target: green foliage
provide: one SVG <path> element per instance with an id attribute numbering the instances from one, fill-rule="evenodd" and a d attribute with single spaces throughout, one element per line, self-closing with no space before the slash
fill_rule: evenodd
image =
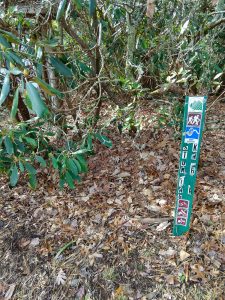
<path id="1" fill-rule="evenodd" d="M 11 113 L 10 115 L 11 119 L 15 119 L 17 113 L 18 107 L 19 90 L 19 89 L 18 87 L 17 89 L 14 96 L 13 101 L 11 112 Z"/>
<path id="2" fill-rule="evenodd" d="M 32 110 L 36 113 L 38 117 L 43 117 L 47 112 L 47 108 L 38 91 L 31 82 L 27 82 L 26 84 L 26 88 L 29 99 L 31 102 L 32 106 Z"/>
<path id="3" fill-rule="evenodd" d="M 154 117 L 154 121 L 156 121 L 159 128 L 167 127 L 168 126 L 173 128 L 175 133 L 179 132 L 178 133 L 179 137 L 180 135 L 180 131 L 182 130 L 183 116 L 183 105 L 181 102 L 177 101 L 173 101 L 169 104 L 171 105 L 164 105 L 160 107 L 158 111 L 158 115 Z"/>
<path id="4" fill-rule="evenodd" d="M 67 2 L 67 0 L 61 0 L 59 4 L 58 11 L 57 10 L 56 20 L 59 21 L 62 17 L 65 11 L 66 6 Z"/>
<path id="5" fill-rule="evenodd" d="M 136 133 L 136 132 L 141 130 L 142 126 L 142 120 L 144 116 L 141 116 L 137 117 L 136 112 L 137 103 L 135 102 L 128 104 L 126 107 L 122 108 L 118 108 L 116 112 L 116 119 L 118 128 L 120 132 L 120 133 L 128 131 L 129 133 L 133 131 Z"/>
<path id="6" fill-rule="evenodd" d="M 55 57 L 50 57 L 51 63 L 52 65 L 58 73 L 62 75 L 67 78 L 71 78 L 73 75 L 72 70 L 68 67 L 59 59 Z"/>
<path id="7" fill-rule="evenodd" d="M 103 134 L 96 132 L 87 134 L 80 144 L 76 143 L 72 140 L 65 139 L 64 144 L 60 149 L 55 144 L 57 140 L 56 137 L 56 133 L 46 130 L 44 126 L 45 122 L 32 123 L 28 123 L 22 123 L 15 127 L 9 129 L 5 129 L 0 132 L 0 172 L 8 174 L 11 187 L 16 185 L 19 179 L 19 176 L 24 173 L 28 176 L 30 186 L 33 188 L 37 188 L 37 174 L 43 167 L 51 170 L 52 166 L 57 172 L 59 177 L 59 184 L 61 188 L 66 184 L 71 188 L 75 188 L 75 182 L 81 182 L 81 174 L 88 172 L 87 156 L 93 153 L 93 140 L 96 139 L 108 147 L 112 147 L 112 142 Z"/>
<path id="8" fill-rule="evenodd" d="M 10 79 L 9 74 L 7 74 L 4 79 L 4 81 L 2 87 L 0 98 L 0 105 L 2 105 L 6 99 L 10 91 Z"/>
<path id="9" fill-rule="evenodd" d="M 96 0 L 89 0 L 89 12 L 91 17 L 93 17 L 94 13 L 96 9 Z"/>

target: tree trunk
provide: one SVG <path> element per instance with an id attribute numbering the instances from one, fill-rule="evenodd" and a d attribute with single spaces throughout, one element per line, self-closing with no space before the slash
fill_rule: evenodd
<path id="1" fill-rule="evenodd" d="M 127 23 L 127 33 L 128 35 L 127 40 L 127 44 L 126 63 L 126 67 L 125 71 L 126 77 L 127 79 L 134 80 L 133 66 L 134 62 L 134 55 L 136 44 L 136 35 L 137 31 L 136 27 L 132 24 L 131 19 L 131 15 L 127 11 L 126 15 Z"/>

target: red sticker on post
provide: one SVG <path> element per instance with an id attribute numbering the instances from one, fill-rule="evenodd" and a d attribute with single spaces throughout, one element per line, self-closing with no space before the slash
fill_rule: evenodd
<path id="1" fill-rule="evenodd" d="M 178 208 L 184 208 L 188 209 L 189 205 L 189 201 L 187 200 L 179 199 L 178 202 Z"/>
<path id="2" fill-rule="evenodd" d="M 178 225 L 186 226 L 187 222 L 187 219 L 186 218 L 178 217 L 177 216 L 176 223 Z"/>
<path id="3" fill-rule="evenodd" d="M 177 215 L 180 217 L 182 217 L 187 218 L 188 216 L 188 210 L 184 208 L 180 208 L 178 207 Z"/>

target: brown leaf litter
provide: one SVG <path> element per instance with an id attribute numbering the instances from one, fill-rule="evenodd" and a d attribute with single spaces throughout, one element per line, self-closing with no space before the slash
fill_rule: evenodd
<path id="1" fill-rule="evenodd" d="M 114 299 L 122 300 L 129 299 L 199 299 L 222 300 L 224 289 L 224 253 L 225 233 L 224 229 L 225 163 L 225 146 L 224 141 L 225 127 L 205 132 L 202 148 L 201 165 L 199 169 L 191 230 L 187 236 L 176 238 L 172 236 L 171 229 L 174 207 L 179 151 L 179 141 L 175 141 L 171 129 L 156 130 L 148 125 L 135 139 L 116 133 L 114 128 L 109 133 L 114 145 L 111 150 L 96 144 L 96 155 L 89 159 L 90 171 L 74 191 L 67 189 L 60 192 L 55 184 L 50 184 L 50 180 L 55 178 L 50 174 L 39 175 L 39 187 L 36 191 L 28 190 L 25 180 L 21 180 L 20 185 L 14 189 L 9 189 L 6 178 L 1 178 L 0 193 L 0 253 L 1 257 L 0 280 L 0 299 L 27 300 Z M 216 115 L 219 120 L 223 118 L 224 104 L 219 103 L 207 114 L 208 121 Z"/>

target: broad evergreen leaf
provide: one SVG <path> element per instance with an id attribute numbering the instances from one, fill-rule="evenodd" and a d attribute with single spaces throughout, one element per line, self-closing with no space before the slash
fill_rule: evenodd
<path id="1" fill-rule="evenodd" d="M 14 96 L 12 107 L 10 115 L 11 119 L 15 119 L 17 113 L 18 107 L 19 90 L 19 89 L 18 87 L 17 89 Z"/>
<path id="2" fill-rule="evenodd" d="M 181 28 L 181 32 L 180 33 L 182 34 L 187 30 L 189 23 L 190 20 L 188 19 L 183 25 Z"/>
<path id="3" fill-rule="evenodd" d="M 7 97 L 10 91 L 10 78 L 8 73 L 5 77 L 2 88 L 0 98 L 0 107 L 3 104 Z"/>
<path id="4" fill-rule="evenodd" d="M 36 170 L 30 163 L 26 162 L 24 163 L 26 170 L 27 170 L 29 174 L 32 174 L 34 175 L 38 172 Z"/>
<path id="5" fill-rule="evenodd" d="M 65 19 L 67 20 L 70 15 L 71 11 L 71 3 L 70 1 L 66 9 L 65 14 Z"/>
<path id="6" fill-rule="evenodd" d="M 77 152 L 72 153 L 77 155 L 78 154 L 82 154 L 90 152 L 90 150 L 88 149 L 81 149 L 79 150 L 75 151 Z"/>
<path id="7" fill-rule="evenodd" d="M 22 173 L 26 170 L 25 169 L 23 164 L 20 160 L 19 163 L 19 168 Z"/>
<path id="8" fill-rule="evenodd" d="M 82 172 L 82 168 L 80 162 L 76 159 L 74 159 L 74 163 L 76 164 L 79 174 L 80 173 Z"/>
<path id="9" fill-rule="evenodd" d="M 51 160 L 52 160 L 52 164 L 54 169 L 58 169 L 58 162 L 56 158 L 54 157 L 52 157 Z"/>
<path id="10" fill-rule="evenodd" d="M 36 174 L 30 173 L 29 174 L 29 181 L 30 185 L 34 190 L 37 186 L 37 181 Z"/>
<path id="11" fill-rule="evenodd" d="M 35 147 L 33 148 L 37 147 L 37 141 L 35 139 L 28 137 L 27 138 L 25 135 L 24 140 L 33 147 Z"/>
<path id="12" fill-rule="evenodd" d="M 42 167 L 46 167 L 47 166 L 46 162 L 42 156 L 35 156 L 36 161 L 39 162 Z"/>
<path id="13" fill-rule="evenodd" d="M 8 48 L 6 49 L 13 47 L 11 45 L 4 36 L 0 34 L 0 44 L 6 48 Z"/>
<path id="14" fill-rule="evenodd" d="M 43 117 L 47 112 L 48 111 L 46 106 L 41 97 L 38 90 L 37 90 L 31 82 L 27 82 L 26 84 L 26 88 L 29 98 L 31 102 L 33 111 L 37 114 L 38 117 Z"/>
<path id="15" fill-rule="evenodd" d="M 50 57 L 50 60 L 52 65 L 58 73 L 59 73 L 64 76 L 69 78 L 73 77 L 73 74 L 71 69 L 69 68 L 62 62 L 57 58 L 53 57 Z"/>
<path id="16" fill-rule="evenodd" d="M 88 134 L 86 141 L 88 149 L 88 151 L 92 151 L 93 149 L 93 141 L 92 143 L 93 139 L 93 135 L 92 134 Z"/>
<path id="17" fill-rule="evenodd" d="M 73 189 L 75 188 L 74 181 L 72 177 L 69 172 L 66 172 L 65 177 L 65 179 L 70 188 Z"/>
<path id="18" fill-rule="evenodd" d="M 19 177 L 18 169 L 16 165 L 15 165 L 11 168 L 10 172 L 11 170 L 10 179 L 10 185 L 13 187 L 17 184 Z"/>
<path id="19" fill-rule="evenodd" d="M 96 0 L 89 0 L 89 13 L 92 18 L 94 14 L 96 9 Z"/>
<path id="20" fill-rule="evenodd" d="M 10 155 L 14 154 L 14 149 L 13 144 L 11 140 L 8 136 L 5 136 L 4 141 L 4 143 L 7 153 Z"/>
<path id="21" fill-rule="evenodd" d="M 38 84 L 47 94 L 52 95 L 56 95 L 61 98 L 63 97 L 63 93 L 62 93 L 58 90 L 52 87 L 44 81 L 38 77 L 34 77 L 32 80 Z"/>
<path id="22" fill-rule="evenodd" d="M 67 167 L 69 171 L 75 175 L 78 175 L 78 169 L 73 159 L 68 159 L 67 162 Z"/>
<path id="23" fill-rule="evenodd" d="M 0 32 L 5 36 L 6 36 L 8 41 L 16 44 L 20 44 L 21 42 L 21 41 L 17 36 L 10 32 L 6 31 L 2 29 L 0 29 Z"/>
<path id="24" fill-rule="evenodd" d="M 58 10 L 57 11 L 56 20 L 59 21 L 64 14 L 66 5 L 67 4 L 67 0 L 61 0 L 59 4 Z"/>
<path id="25" fill-rule="evenodd" d="M 42 58 L 43 52 L 42 48 L 40 47 L 38 47 L 36 55 L 38 60 Z"/>
<path id="26" fill-rule="evenodd" d="M 41 78 L 42 78 L 43 72 L 43 65 L 41 63 L 37 63 L 36 66 L 36 72 L 38 77 Z"/>
<path id="27" fill-rule="evenodd" d="M 22 142 L 18 139 L 14 139 L 14 142 L 16 146 L 16 150 L 20 152 L 25 152 L 26 150 L 26 148 L 23 142 Z"/>
<path id="28" fill-rule="evenodd" d="M 86 173 L 88 171 L 88 167 L 87 162 L 84 157 L 80 154 L 77 154 L 76 157 L 79 162 L 81 167 L 81 171 Z"/>
<path id="29" fill-rule="evenodd" d="M 8 50 L 10 51 L 7 51 L 8 56 L 16 63 L 23 67 L 25 67 L 25 66 L 22 60 L 18 55 L 13 52 L 14 51 Z"/>
<path id="30" fill-rule="evenodd" d="M 95 135 L 98 140 L 104 145 L 109 148 L 113 147 L 112 146 L 112 142 L 109 138 L 104 135 L 96 133 Z"/>

